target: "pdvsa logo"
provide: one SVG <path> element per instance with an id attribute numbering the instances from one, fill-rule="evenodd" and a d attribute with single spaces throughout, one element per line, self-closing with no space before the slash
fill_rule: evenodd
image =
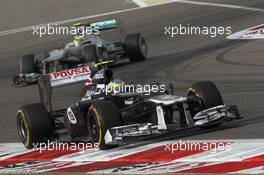
<path id="1" fill-rule="evenodd" d="M 90 71 L 89 67 L 83 67 L 79 68 L 68 70 L 57 72 L 53 72 L 55 73 L 50 74 L 50 79 L 53 80 L 61 79 L 62 78 L 73 77 L 77 75 L 82 75 L 89 74 L 90 72 Z"/>

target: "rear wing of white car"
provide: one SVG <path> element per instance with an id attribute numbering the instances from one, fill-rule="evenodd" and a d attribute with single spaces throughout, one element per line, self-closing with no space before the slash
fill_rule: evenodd
<path id="1" fill-rule="evenodd" d="M 91 70 L 89 66 L 83 66 L 85 67 L 80 67 L 72 69 L 60 71 L 58 72 L 54 72 L 49 74 L 50 82 L 50 83 L 52 87 L 59 86 L 67 84 L 69 84 L 81 81 L 89 81 L 91 78 Z"/>

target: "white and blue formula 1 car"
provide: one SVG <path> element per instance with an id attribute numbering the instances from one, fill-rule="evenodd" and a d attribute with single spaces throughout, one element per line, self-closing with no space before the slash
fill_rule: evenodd
<path id="1" fill-rule="evenodd" d="M 63 127 L 67 130 L 67 135 L 71 137 L 71 141 L 86 142 L 91 141 L 101 149 L 109 149 L 117 146 L 123 142 L 133 139 L 146 136 L 163 134 L 176 129 L 182 129 L 196 126 L 207 129 L 208 128 L 216 127 L 225 122 L 241 119 L 237 106 L 231 105 L 225 105 L 218 89 L 214 83 L 210 81 L 203 81 L 192 84 L 188 89 L 186 96 L 178 96 L 168 92 L 168 90 L 160 89 L 156 91 L 140 92 L 136 91 L 132 92 L 110 93 L 105 93 L 104 87 L 108 87 L 114 83 L 114 87 L 124 86 L 123 81 L 113 79 L 111 70 L 107 69 L 101 69 L 91 76 L 91 84 L 87 86 L 87 93 L 85 93 L 85 98 L 62 109 L 58 110 L 53 110 L 51 103 L 51 97 L 52 87 L 64 83 L 64 79 L 54 81 L 51 76 L 42 76 L 39 82 L 41 103 L 23 105 L 17 112 L 17 119 L 19 135 L 22 142 L 27 148 L 31 148 L 35 144 L 59 139 L 62 136 L 57 131 Z M 78 75 L 72 78 L 78 80 Z"/>

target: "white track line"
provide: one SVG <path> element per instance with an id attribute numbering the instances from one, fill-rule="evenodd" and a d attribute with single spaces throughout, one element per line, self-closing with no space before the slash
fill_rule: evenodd
<path id="1" fill-rule="evenodd" d="M 141 7 L 144 7 L 149 6 L 143 1 L 145 0 L 132 0 L 134 3 Z"/>
<path id="2" fill-rule="evenodd" d="M 147 6 L 144 1 L 145 0 L 133 0 L 134 2 L 140 6 L 140 7 L 133 8 L 129 9 L 121 10 L 113 12 L 104 13 L 96 15 L 86 16 L 76 18 L 65 20 L 47 23 L 30 26 L 26 27 L 8 30 L 2 31 L 0 31 L 0 36 L 5 36 L 9 35 L 23 32 L 33 30 L 34 27 L 41 26 L 47 26 L 48 24 L 52 26 L 53 25 L 60 25 L 78 21 L 85 20 L 93 18 L 105 16 L 115 14 L 131 11 L 137 10 L 139 9 L 146 8 L 152 6 L 157 6 L 162 4 L 158 4 Z M 248 7 L 244 6 L 234 5 L 224 4 L 216 3 L 200 2 L 185 0 L 171 0 L 173 1 L 162 3 L 163 4 L 172 3 L 176 2 L 181 3 L 199 5 L 210 6 L 228 8 L 237 9 L 251 11 L 260 12 L 264 12 L 264 9 Z"/>
<path id="3" fill-rule="evenodd" d="M 135 8 L 134 8 L 123 10 L 112 12 L 105 13 L 96 15 L 86 16 L 70 19 L 59 21 L 52 22 L 40 24 L 35 25 L 21 28 L 13 29 L 4 31 L 0 31 L 0 36 L 3 36 L 18 33 L 27 31 L 32 30 L 33 30 L 34 27 L 41 26 L 47 26 L 49 24 L 50 26 L 55 25 L 60 25 L 69 23 L 78 21 L 85 20 L 98 17 L 110 15 L 119 13 L 126 12 L 138 9 L 141 7 L 137 7 Z"/>

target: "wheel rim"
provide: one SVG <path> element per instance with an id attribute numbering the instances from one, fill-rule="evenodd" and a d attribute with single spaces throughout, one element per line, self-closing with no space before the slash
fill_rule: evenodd
<path id="1" fill-rule="evenodd" d="M 96 121 L 95 116 L 96 115 L 92 114 L 90 116 L 90 126 L 88 126 L 90 129 L 90 134 L 92 138 L 92 140 L 96 142 L 97 140 L 98 142 L 98 135 L 99 131 L 98 131 L 99 129 Z"/>
<path id="2" fill-rule="evenodd" d="M 140 43 L 141 43 L 140 47 L 141 45 L 140 50 L 141 52 L 144 57 L 148 56 L 147 55 L 147 50 L 148 52 L 147 45 L 145 39 L 141 37 Z"/>
<path id="3" fill-rule="evenodd" d="M 190 103 L 189 101 L 188 107 L 189 105 L 189 110 L 192 116 L 193 116 L 202 110 L 203 110 L 204 106 L 201 98 L 197 97 L 197 95 L 191 91 L 189 91 L 187 96 L 189 97 L 193 97 L 194 101 L 193 99 Z"/>
<path id="4" fill-rule="evenodd" d="M 20 115 L 22 114 L 17 114 L 19 115 L 18 118 L 18 130 L 21 141 L 24 143 L 26 142 L 28 136 L 27 133 L 24 121 L 21 117 Z"/>

